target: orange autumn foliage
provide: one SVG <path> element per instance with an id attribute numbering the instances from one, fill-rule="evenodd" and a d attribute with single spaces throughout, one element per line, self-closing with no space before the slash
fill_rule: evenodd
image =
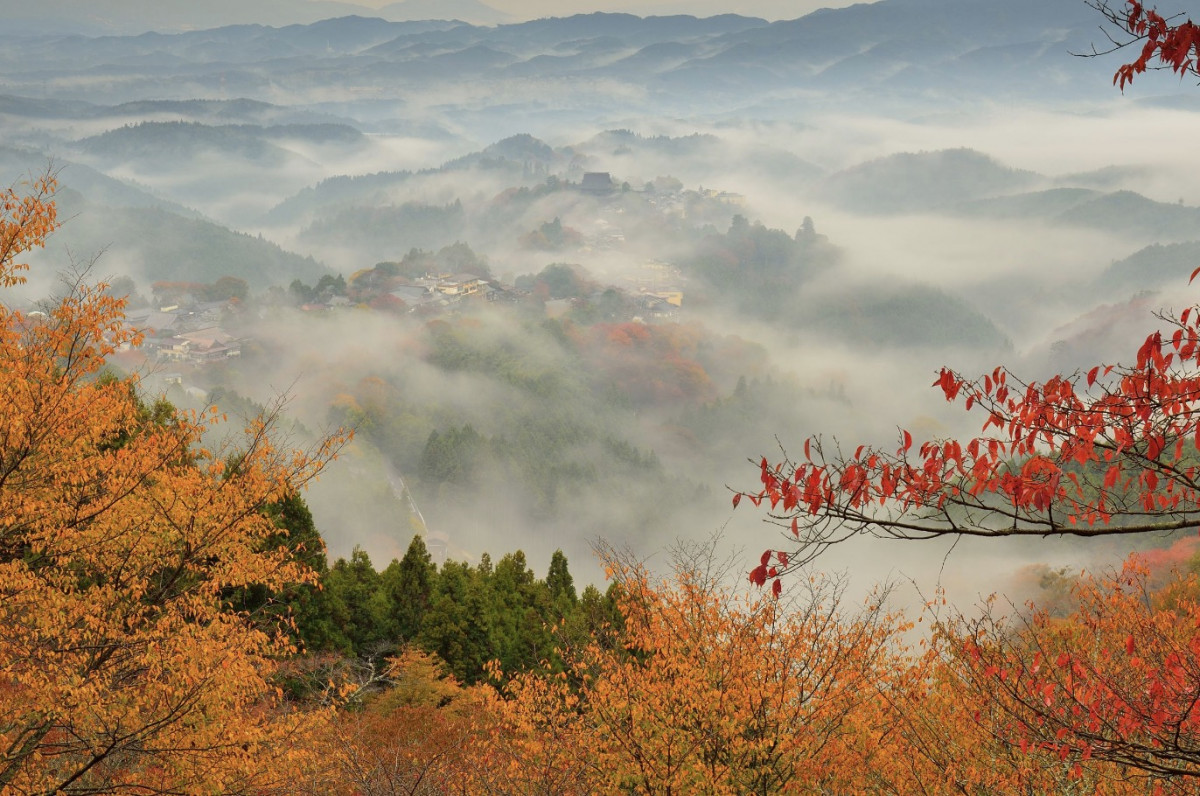
<path id="1" fill-rule="evenodd" d="M 363 696 L 361 707 L 355 708 L 360 699 L 352 698 L 349 709 L 341 712 L 331 724 L 324 740 L 328 766 L 324 777 L 294 788 L 297 793 L 379 796 L 488 792 L 477 785 L 486 779 L 487 758 L 478 752 L 486 747 L 487 734 L 491 727 L 483 686 L 462 687 L 436 656 L 408 646 L 383 666 L 379 675 L 366 678 L 369 684 L 384 689 Z"/>
<path id="2" fill-rule="evenodd" d="M 577 332 L 577 343 L 589 366 L 613 384 L 615 389 L 638 404 L 700 404 L 717 398 L 717 391 L 709 374 L 698 360 L 705 339 L 699 327 L 676 324 L 647 324 L 639 322 L 620 323 L 601 323 Z"/>
<path id="3" fill-rule="evenodd" d="M 28 316 L 0 302 L 0 791 L 19 793 L 81 793 L 268 792 L 283 785 L 287 772 L 312 765 L 305 739 L 325 715 L 290 710 L 271 679 L 278 657 L 291 651 L 286 635 L 229 610 L 225 597 L 234 589 L 257 584 L 271 589 L 315 580 L 315 574 L 264 542 L 281 531 L 262 512 L 266 505 L 295 492 L 334 454 L 343 437 L 328 438 L 308 452 L 278 450 L 270 441 L 271 418 L 258 418 L 226 447 L 208 451 L 200 442 L 207 428 L 220 421 L 215 409 L 198 417 L 174 412 L 166 405 L 148 408 L 138 399 L 135 380 L 102 376 L 106 356 L 138 335 L 123 324 L 123 302 L 76 278 L 44 316 Z M 52 176 L 0 195 L 0 287 L 23 282 L 18 256 L 43 242 L 56 225 Z"/>
<path id="4" fill-rule="evenodd" d="M 567 671 L 546 670 L 513 676 L 495 707 L 506 729 L 492 754 L 503 779 L 491 786 L 496 793 L 776 793 L 859 792 L 870 787 L 871 770 L 862 764 L 894 718 L 884 698 L 895 671 L 901 670 L 897 637 L 904 624 L 882 607 L 877 594 L 858 612 L 845 611 L 837 584 L 814 578 L 809 592 L 793 603 L 751 598 L 728 590 L 722 582 L 727 571 L 693 556 L 683 559 L 673 578 L 655 583 L 644 569 L 610 561 L 621 592 L 618 602 L 624 625 L 617 648 L 596 642 L 562 652 Z"/>
<path id="5" fill-rule="evenodd" d="M 749 600 L 732 592 L 711 569 L 684 569 L 658 582 L 640 568 L 617 568 L 621 622 L 610 641 L 563 649 L 564 670 L 553 665 L 514 676 L 500 690 L 463 689 L 442 674 L 433 657 L 409 651 L 387 669 L 392 686 L 360 710 L 341 714 L 328 752 L 337 770 L 309 792 L 372 794 L 716 794 L 729 793 L 1022 794 L 1081 793 L 1110 795 L 1195 792 L 1189 772 L 1153 773 L 1095 744 L 1089 753 L 1050 716 L 1073 716 L 1069 703 L 1047 702 L 1039 677 L 1053 677 L 1044 647 L 1061 641 L 1081 670 L 1093 670 L 1105 710 L 1152 704 L 1157 695 L 1186 696 L 1188 679 L 1169 668 L 1193 665 L 1161 654 L 1167 634 L 1178 642 L 1192 633 L 1179 611 L 1192 611 L 1197 584 L 1188 579 L 1150 600 L 1126 579 L 1091 582 L 1100 606 L 1081 593 L 1082 610 L 1067 621 L 1009 622 L 937 616 L 948 607 L 936 599 L 927 610 L 937 629 L 914 655 L 897 638 L 909 625 L 871 600 L 856 612 L 845 612 L 830 581 L 815 577 L 801 600 Z M 1162 722 L 1159 740 L 1141 737 L 1164 755 L 1193 750 L 1191 726 L 1154 716 L 1160 707 L 1142 711 L 1149 725 L 1125 716 L 1126 743 Z M 1141 674 L 1128 681 L 1128 631 L 1134 627 L 1150 628 L 1134 644 L 1150 666 L 1168 663 L 1161 689 Z M 1146 625 L 1144 616 L 1165 610 L 1174 612 Z M 1114 684 L 1124 684 L 1125 693 L 1113 700 Z"/>
<path id="6" fill-rule="evenodd" d="M 886 729 L 863 748 L 857 760 L 870 772 L 856 792 L 903 794 L 1049 794 L 1053 793 L 1126 794 L 1148 793 L 1144 779 L 1125 767 L 1102 764 L 1096 761 L 1079 771 L 1056 755 L 1030 754 L 1005 733 L 1006 721 L 995 686 L 977 677 L 974 667 L 963 657 L 963 639 L 958 630 L 971 621 L 953 611 L 950 619 L 938 618 L 948 607 L 941 597 L 927 605 L 925 618 L 933 619 L 934 634 L 920 642 L 924 654 L 909 659 L 894 673 L 882 695 L 889 719 Z"/>

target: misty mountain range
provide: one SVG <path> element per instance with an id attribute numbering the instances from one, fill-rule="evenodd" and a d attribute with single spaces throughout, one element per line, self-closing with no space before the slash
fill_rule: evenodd
<path id="1" fill-rule="evenodd" d="M 1091 173 L 1053 177 L 1008 167 L 986 154 L 967 149 L 895 154 L 831 173 L 782 150 L 775 152 L 759 148 L 736 167 L 743 172 L 767 162 L 773 176 L 853 212 L 881 215 L 928 213 L 999 219 L 1018 219 L 1128 233 L 1162 243 L 1192 240 L 1200 233 L 1200 208 L 1156 201 L 1130 190 L 1100 190 L 1087 186 L 1096 180 Z M 81 139 L 54 153 L 68 184 L 99 203 L 133 207 L 154 207 L 183 215 L 196 214 L 187 209 L 182 195 L 175 202 L 103 175 L 105 170 L 129 166 L 149 172 L 218 155 L 228 164 L 243 163 L 243 170 L 273 170 L 293 165 L 300 156 L 287 147 L 290 141 L 351 151 L 366 145 L 363 133 L 349 124 L 204 124 L 197 122 L 145 122 Z M 616 129 L 570 145 L 554 147 L 530 135 L 517 135 L 426 169 L 328 178 L 285 198 L 252 223 L 279 224 L 307 223 L 390 202 L 392 192 L 415 177 L 484 171 L 506 174 L 517 184 L 529 182 L 530 173 L 579 178 L 580 166 L 571 163 L 613 162 L 615 156 L 645 160 L 657 156 L 665 170 L 689 162 L 719 160 L 729 167 L 736 156 L 718 136 L 644 137 Z M 199 108 L 207 118 L 274 118 L 280 115 L 273 106 L 230 103 L 243 109 L 220 110 L 225 102 L 165 103 L 173 109 Z M 19 173 L 18 164 L 51 157 L 49 151 L 8 149 L 9 173 Z M 438 245 L 446 245 L 461 237 L 462 230 L 448 230 Z M 158 103 L 140 103 L 139 108 L 154 114 Z"/>
<path id="2" fill-rule="evenodd" d="M 1048 100 L 1094 96 L 1109 89 L 1096 75 L 1108 71 L 1111 60 L 1070 58 L 1068 52 L 1087 52 L 1100 35 L 1092 12 L 1078 0 L 885 0 L 774 23 L 733 14 L 700 19 L 688 16 L 650 17 L 602 13 L 489 26 L 446 21 L 395 22 L 354 15 L 277 28 L 246 24 L 184 33 L 94 37 L 54 34 L 19 36 L 10 31 L 0 41 L 4 94 L 118 104 L 148 97 L 179 100 L 249 97 L 338 109 L 357 108 L 359 118 L 370 118 L 369 105 L 387 101 L 404 103 L 429 91 L 466 92 L 473 98 L 471 112 L 502 106 L 517 117 L 553 113 L 568 119 L 620 107 L 665 112 L 728 112 L 770 101 L 806 107 L 813 104 L 893 106 L 901 102 L 937 106 L 1009 95 Z M 332 94 L 338 99 L 313 103 L 314 96 Z"/>
<path id="3" fill-rule="evenodd" d="M 82 18 L 46 23 L 66 5 L 0 2 L 8 26 L 0 36 L 0 176 L 9 183 L 50 166 L 59 174 L 62 227 L 34 257 L 27 302 L 52 290 L 53 271 L 100 254 L 94 275 L 122 277 L 147 312 L 175 303 L 169 286 L 239 285 L 245 302 L 222 320 L 244 343 L 244 359 L 187 373 L 173 400 L 204 400 L 210 388 L 269 403 L 272 388 L 309 376 L 296 413 L 313 428 L 345 416 L 361 424 L 365 461 L 387 461 L 407 478 L 431 466 L 433 434 L 462 443 L 461 483 L 430 476 L 415 488 L 432 521 L 484 549 L 499 507 L 515 537 L 534 539 L 583 503 L 589 532 L 662 539 L 708 523 L 745 458 L 818 427 L 886 440 L 912 418 L 940 434 L 942 418 L 906 402 L 929 386 L 928 370 L 949 362 L 968 371 L 1002 362 L 1067 372 L 1111 353 L 1147 322 L 1147 305 L 1168 303 L 1200 254 L 1200 172 L 1162 130 L 1194 129 L 1195 95 L 1147 78 L 1123 96 L 1111 88 L 1112 59 L 1073 58 L 1102 36 L 1093 13 L 1079 0 L 886 0 L 773 23 L 743 15 L 643 17 L 600 13 L 512 24 L 465 0 L 345 16 L 348 6 L 312 3 L 331 18 L 280 27 L 248 23 L 198 30 L 230 4 L 143 4 L 144 19 L 184 31 L 128 35 L 114 3 L 96 2 Z M 375 539 L 386 549 L 397 531 L 377 518 L 397 514 L 402 536 L 411 530 L 380 467 L 359 463 L 334 504 L 315 499 L 317 512 L 341 520 L 352 502 L 361 526 L 334 536 L 335 546 Z M 486 277 L 494 301 L 463 310 L 414 284 L 432 273 Z M 336 308 L 320 299 L 335 284 L 350 288 Z M 664 510 L 663 489 L 694 514 Z M 514 472 L 530 494 L 514 498 Z M 1152 129 L 1155 145 L 1130 147 Z M 628 513 L 613 504 L 638 494 Z M 587 556 L 580 536 L 570 555 Z"/>
<path id="4" fill-rule="evenodd" d="M 477 0 L 399 0 L 377 9 L 331 0 L 257 0 L 251 3 L 232 0 L 207 0 L 203 2 L 172 2 L 161 0 L 92 0 L 82 9 L 78 0 L 48 0 L 34 4 L 21 0 L 0 0 L 0 16 L 6 20 L 6 31 L 11 34 L 135 35 L 151 30 L 171 32 L 198 30 L 233 24 L 269 24 L 275 19 L 305 24 L 325 19 L 356 14 L 379 17 L 391 21 L 404 21 L 436 19 L 461 21 L 481 25 L 493 25 L 511 21 L 509 16 Z"/>
<path id="5" fill-rule="evenodd" d="M 1094 175 L 1070 175 L 1052 179 L 1029 171 L 1009 168 L 980 152 L 964 149 L 916 153 L 905 153 L 874 160 L 828 176 L 820 185 L 821 195 L 856 212 L 883 214 L 942 213 L 984 218 L 1026 219 L 1054 224 L 1087 227 L 1144 236 L 1163 242 L 1189 240 L 1200 234 L 1200 208 L 1156 201 L 1129 190 L 1102 191 L 1086 186 Z"/>

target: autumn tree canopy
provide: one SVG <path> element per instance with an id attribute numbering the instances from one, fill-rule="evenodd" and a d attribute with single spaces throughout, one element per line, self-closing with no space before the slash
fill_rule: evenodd
<path id="1" fill-rule="evenodd" d="M 761 489 L 734 495 L 763 507 L 794 541 L 789 551 L 766 551 L 749 579 L 780 594 L 783 573 L 837 543 L 860 536 L 913 540 L 950 536 L 1093 536 L 1191 530 L 1200 526 L 1200 311 L 1190 307 L 1177 315 L 1161 315 L 1169 330 L 1150 334 L 1127 365 L 1103 365 L 1041 382 L 1022 382 L 1002 367 L 972 380 L 944 368 L 933 383 L 946 399 L 982 416 L 982 435 L 965 440 L 931 440 L 918 444 L 903 430 L 896 450 L 861 446 L 850 452 L 816 437 L 804 442 L 799 457 L 760 463 Z M 1196 688 L 1200 674 L 1199 589 L 1194 574 L 1158 591 L 1147 587 L 1144 567 L 1133 557 L 1119 575 L 1086 577 L 1075 586 L 1076 610 L 1062 619 L 1032 605 L 1026 612 L 994 602 L 973 618 L 958 612 L 938 623 L 928 668 L 912 670 L 917 697 L 899 714 L 906 747 L 936 764 L 936 751 L 969 736 L 946 729 L 959 724 L 977 734 L 974 749 L 989 748 L 988 763 L 964 765 L 979 752 L 945 756 L 944 765 L 956 767 L 956 781 L 1011 792 L 1191 792 L 1200 773 L 1200 716 Z"/>
<path id="2" fill-rule="evenodd" d="M 619 623 L 613 635 L 559 648 L 563 664 L 516 673 L 493 704 L 499 722 L 489 754 L 492 779 L 485 792 L 578 794 L 627 792 L 642 794 L 867 792 L 878 785 L 866 760 L 895 721 L 888 704 L 894 674 L 904 671 L 898 639 L 904 620 L 887 610 L 885 595 L 876 593 L 861 606 L 848 604 L 837 581 L 816 578 L 793 604 L 735 592 L 726 581 L 727 567 L 714 559 L 710 547 L 677 548 L 672 575 L 660 579 L 609 551 L 605 562 L 616 583 Z"/>
<path id="3" fill-rule="evenodd" d="M 316 578 L 286 547 L 267 543 L 281 533 L 266 508 L 295 494 L 335 452 L 343 437 L 330 437 L 309 452 L 279 450 L 270 439 L 271 417 L 258 417 L 224 447 L 205 448 L 201 436 L 222 420 L 215 409 L 199 415 L 178 413 L 165 404 L 147 406 L 138 396 L 136 379 L 104 376 L 105 357 L 138 334 L 123 324 L 123 301 L 78 278 L 41 315 L 0 308 L 0 790 L 25 793 L 190 792 L 201 786 L 216 792 L 267 792 L 289 771 L 305 768 L 305 737 L 323 714 L 289 711 L 272 679 L 278 657 L 292 649 L 286 633 L 230 606 L 230 595 L 255 586 L 271 590 Z M 24 281 L 21 254 L 42 244 L 56 225 L 52 175 L 0 192 L 0 287 L 11 288 Z"/>
<path id="4" fill-rule="evenodd" d="M 1147 569 L 1135 556 L 1116 574 L 1083 577 L 1074 589 L 1078 608 L 1061 621 L 1040 610 L 1015 622 L 1000 622 L 990 613 L 976 619 L 958 619 L 948 631 L 954 643 L 947 646 L 964 693 L 978 705 L 988 705 L 992 733 L 1021 752 L 1064 762 L 1078 778 L 1091 760 L 1138 770 L 1143 780 L 1181 780 L 1191 789 L 1200 773 L 1200 712 L 1195 698 L 1200 669 L 1196 626 L 1200 615 L 1196 574 L 1179 575 L 1159 591 L 1149 588 Z"/>

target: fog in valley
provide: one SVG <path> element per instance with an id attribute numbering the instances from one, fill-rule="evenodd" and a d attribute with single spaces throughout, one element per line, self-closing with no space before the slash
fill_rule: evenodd
<path id="1" fill-rule="evenodd" d="M 0 170 L 8 184 L 50 168 L 58 173 L 61 229 L 34 258 L 30 282 L 15 299 L 30 308 L 54 291 L 55 272 L 96 259 L 90 275 L 130 295 L 129 321 L 150 331 L 142 348 L 119 353 L 111 364 L 182 408 L 218 405 L 235 423 L 286 394 L 282 431 L 298 443 L 340 424 L 355 428 L 355 441 L 306 496 L 334 558 L 361 546 L 378 567 L 403 554 L 413 533 L 425 533 L 442 556 L 473 561 L 522 548 L 539 573 L 561 547 L 580 583 L 603 581 L 590 549 L 599 538 L 653 562 L 675 539 L 721 537 L 751 565 L 763 549 L 788 544 L 760 510 L 731 508 L 732 490 L 756 488 L 758 459 L 797 450 L 811 434 L 846 445 L 895 445 L 902 427 L 923 440 L 978 432 L 983 416 L 949 405 L 931 384 L 942 365 L 973 375 L 1002 364 L 1031 379 L 1131 358 L 1161 308 L 1182 307 L 1200 247 L 1199 89 L 1165 75 L 1150 75 L 1122 94 L 1110 85 L 1115 57 L 1075 58 L 1104 39 L 1095 13 L 1079 0 L 884 0 L 777 22 L 737 15 L 703 17 L 594 14 L 526 22 L 391 21 L 358 16 L 301 24 L 101 36 L 40 20 L 37 31 L 0 34 Z M 820 569 L 848 570 L 860 590 L 887 578 L 942 585 L 961 606 L 991 589 L 1014 590 L 1028 565 L 1099 567 L 1121 560 L 1129 539 L 1112 541 L 854 542 L 819 559 Z"/>

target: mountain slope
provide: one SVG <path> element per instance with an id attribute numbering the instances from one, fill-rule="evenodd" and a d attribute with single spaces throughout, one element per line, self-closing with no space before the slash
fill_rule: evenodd
<path id="1" fill-rule="evenodd" d="M 930 152 L 902 153 L 870 161 L 830 175 L 821 185 L 821 195 L 849 209 L 870 213 L 923 212 L 951 206 L 961 202 L 1015 192 L 1030 188 L 1039 179 L 1034 173 L 1008 168 L 983 153 L 968 149 L 953 149 Z"/>
<path id="2" fill-rule="evenodd" d="M 59 213 L 67 221 L 54 236 L 43 256 L 59 268 L 67 255 L 86 258 L 102 253 L 98 266 L 100 273 L 126 273 L 145 283 L 160 280 L 210 283 L 223 276 L 235 276 L 245 279 L 254 290 L 263 290 L 273 285 L 285 285 L 298 278 L 311 283 L 329 271 L 314 259 L 289 252 L 262 238 L 236 232 L 212 222 L 196 218 L 186 218 L 160 207 L 123 207 L 89 202 L 76 191 L 65 189 L 58 193 Z"/>

